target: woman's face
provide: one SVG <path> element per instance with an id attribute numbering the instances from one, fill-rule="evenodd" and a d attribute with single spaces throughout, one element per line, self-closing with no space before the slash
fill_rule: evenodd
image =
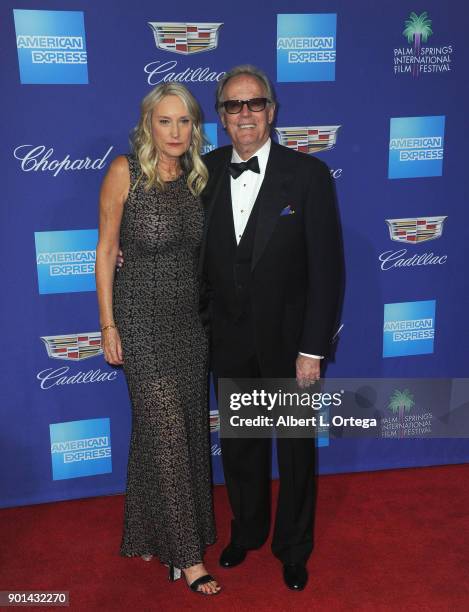
<path id="1" fill-rule="evenodd" d="M 162 157 L 171 158 L 176 158 L 182 156 L 189 148 L 191 142 L 192 130 L 192 122 L 187 109 L 183 101 L 177 95 L 169 95 L 161 99 L 159 103 L 155 105 L 152 114 L 152 132 L 154 144 Z"/>

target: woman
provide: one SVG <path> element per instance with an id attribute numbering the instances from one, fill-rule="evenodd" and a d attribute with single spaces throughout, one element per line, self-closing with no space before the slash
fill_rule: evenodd
<path id="1" fill-rule="evenodd" d="M 207 395 L 207 338 L 198 316 L 199 303 L 197 265 L 203 226 L 203 213 L 199 196 L 209 177 L 199 153 L 202 142 L 200 107 L 185 86 L 175 83 L 165 83 L 154 88 L 143 100 L 140 119 L 134 132 L 133 155 L 117 157 L 112 163 L 102 185 L 100 200 L 100 224 L 96 266 L 96 276 L 104 357 L 112 365 L 123 365 L 132 402 L 132 428 L 121 555 L 128 556 L 157 557 L 170 568 L 170 580 L 179 577 L 181 568 L 191 589 L 204 594 L 216 594 L 221 589 L 202 564 L 205 547 L 216 540 L 212 510 Z M 114 277 L 116 256 L 120 244 L 125 256 L 125 267 Z"/>

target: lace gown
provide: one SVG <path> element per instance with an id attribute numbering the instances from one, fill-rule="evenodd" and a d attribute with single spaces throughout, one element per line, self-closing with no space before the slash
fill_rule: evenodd
<path id="1" fill-rule="evenodd" d="M 138 160 L 128 155 L 131 183 L 129 196 L 124 208 L 120 238 L 125 260 L 123 268 L 114 277 L 114 312 L 123 347 L 124 367 L 132 404 L 132 429 L 128 468 L 124 528 L 120 554 L 129 556 L 153 553 L 163 562 L 184 568 L 200 562 L 206 545 L 215 542 L 215 532 L 212 507 L 207 391 L 207 337 L 198 317 L 199 299 L 197 264 L 203 225 L 203 212 L 200 200 L 189 193 L 184 176 L 168 184 L 165 192 L 143 190 Z"/>

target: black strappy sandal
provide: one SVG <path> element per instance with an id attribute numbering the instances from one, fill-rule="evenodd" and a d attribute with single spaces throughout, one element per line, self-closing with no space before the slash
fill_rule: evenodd
<path id="1" fill-rule="evenodd" d="M 211 581 L 216 582 L 214 578 L 209 574 L 207 574 L 200 577 L 190 584 L 189 587 L 193 592 L 199 593 L 205 595 L 215 595 L 219 594 L 220 590 L 211 592 L 206 592 L 202 590 L 199 590 L 199 586 L 206 584 Z"/>
<path id="2" fill-rule="evenodd" d="M 193 592 L 198 593 L 205 595 L 217 595 L 221 590 L 216 591 L 209 593 L 199 589 L 199 587 L 212 581 L 215 582 L 217 581 L 209 574 L 205 574 L 194 581 L 190 584 L 186 583 Z M 173 582 L 181 578 L 183 572 L 178 568 L 174 567 L 174 565 L 170 564 L 169 569 L 169 580 Z"/>

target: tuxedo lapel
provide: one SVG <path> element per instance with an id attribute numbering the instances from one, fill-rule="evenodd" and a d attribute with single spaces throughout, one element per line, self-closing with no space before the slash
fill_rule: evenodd
<path id="1" fill-rule="evenodd" d="M 292 176 L 292 171 L 289 167 L 288 161 L 282 153 L 283 147 L 272 141 L 264 179 L 256 201 L 259 208 L 252 259 L 251 270 L 255 267 L 268 243 L 277 222 L 288 198 L 288 183 Z M 215 206 L 220 205 L 220 199 L 224 197 L 229 199 L 230 205 L 227 209 L 232 217 L 231 204 L 231 192 L 228 168 L 232 155 L 232 147 L 229 147 L 220 163 L 211 170 L 213 182 L 208 194 L 204 199 L 206 215 L 199 264 L 199 273 L 203 271 L 204 262 L 208 232 L 213 211 Z"/>
<path id="2" fill-rule="evenodd" d="M 288 167 L 284 162 L 282 154 L 282 147 L 276 143 L 272 142 L 264 179 L 256 201 L 259 207 L 252 260 L 251 269 L 254 269 L 268 243 L 268 242 L 279 219 L 281 211 L 284 208 L 287 197 L 287 186 L 291 173 Z"/>

